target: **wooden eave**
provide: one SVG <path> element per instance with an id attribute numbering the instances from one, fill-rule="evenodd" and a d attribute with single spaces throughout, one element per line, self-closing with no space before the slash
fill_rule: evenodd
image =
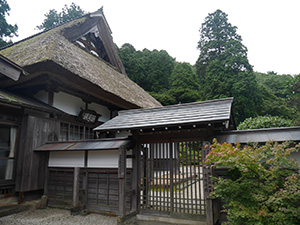
<path id="1" fill-rule="evenodd" d="M 43 74 L 47 74 L 51 80 L 60 86 L 56 87 L 56 91 L 62 90 L 70 94 L 74 94 L 79 97 L 89 96 L 92 101 L 100 103 L 114 109 L 136 109 L 140 107 L 133 104 L 113 94 L 103 90 L 98 86 L 85 79 L 82 78 L 68 71 L 59 65 L 50 61 L 37 64 L 25 68 L 29 71 L 31 71 L 31 77 L 38 77 Z M 30 80 L 26 79 L 22 81 L 30 85 Z M 18 84 L 19 87 L 22 87 L 22 84 Z M 48 82 L 44 81 L 45 85 Z M 39 72 L 33 72 L 37 70 Z"/>
<path id="2" fill-rule="evenodd" d="M 30 109 L 42 112 L 51 113 L 59 115 L 64 115 L 65 113 L 40 101 L 32 98 L 28 96 L 20 95 L 8 92 L 8 91 L 0 89 L 0 105 L 8 107 L 17 108 L 23 108 Z"/>
<path id="3" fill-rule="evenodd" d="M 17 81 L 22 74 L 27 74 L 27 72 L 21 67 L 7 58 L 0 54 L 0 75 L 2 74 L 7 77 L 15 81 Z"/>
<path id="4" fill-rule="evenodd" d="M 119 112 L 119 115 L 94 129 L 100 132 L 107 132 L 127 130 L 128 131 L 138 131 L 140 135 L 150 134 L 186 132 L 187 133 L 195 131 L 198 132 L 210 130 L 216 132 L 216 131 L 229 130 L 233 128 L 230 124 L 232 116 L 232 106 L 233 98 L 225 98 L 227 99 L 222 99 L 176 105 L 162 107 L 158 108 L 129 110 Z"/>

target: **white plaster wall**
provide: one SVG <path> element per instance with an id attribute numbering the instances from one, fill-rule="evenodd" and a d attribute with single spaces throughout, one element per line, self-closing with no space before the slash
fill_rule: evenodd
<path id="1" fill-rule="evenodd" d="M 49 167 L 84 167 L 84 151 L 75 151 L 71 152 L 50 152 L 49 161 Z"/>
<path id="2" fill-rule="evenodd" d="M 88 105 L 88 108 L 91 110 L 93 110 L 102 115 L 102 116 L 97 120 L 101 122 L 105 122 L 109 120 L 110 120 L 110 111 L 107 107 L 94 103 L 92 103 Z"/>
<path id="3" fill-rule="evenodd" d="M 85 104 L 81 99 L 68 94 L 63 92 L 59 92 L 54 94 L 54 99 L 53 106 L 69 114 L 76 116 L 78 116 L 81 110 L 80 108 L 85 108 Z"/>
<path id="4" fill-rule="evenodd" d="M 47 104 L 48 104 L 48 92 L 47 92 L 43 90 L 39 91 L 35 96 L 34 94 L 34 97 Z"/>
<path id="5" fill-rule="evenodd" d="M 99 168 L 118 168 L 118 150 L 102 150 L 100 151 L 89 151 L 88 156 L 88 167 Z M 132 161 L 131 159 L 127 159 L 127 168 L 132 168 Z"/>
<path id="6" fill-rule="evenodd" d="M 82 101 L 82 99 L 63 92 L 57 92 L 59 93 L 54 93 L 54 100 L 53 105 L 54 107 L 63 111 L 71 115 L 78 116 L 81 110 L 82 109 L 80 108 L 85 109 L 85 102 Z M 95 103 L 90 103 L 92 104 L 88 104 L 88 109 L 93 110 L 102 115 L 99 119 L 100 122 L 105 122 L 109 120 L 110 120 L 110 110 L 105 106 L 100 105 Z M 47 104 L 48 104 L 48 92 L 47 92 L 43 90 L 37 93 L 34 97 Z"/>

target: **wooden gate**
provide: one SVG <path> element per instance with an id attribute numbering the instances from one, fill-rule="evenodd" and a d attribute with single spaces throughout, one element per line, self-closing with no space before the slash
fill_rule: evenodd
<path id="1" fill-rule="evenodd" d="M 141 153 L 142 166 L 143 170 L 141 176 L 142 180 L 141 191 L 141 209 L 147 211 L 151 210 L 162 214 L 177 215 L 183 214 L 199 216 L 204 216 L 206 212 L 206 208 L 204 194 L 203 179 L 202 156 L 202 142 L 196 141 L 191 141 L 189 142 L 155 143 L 143 144 L 143 149 Z"/>

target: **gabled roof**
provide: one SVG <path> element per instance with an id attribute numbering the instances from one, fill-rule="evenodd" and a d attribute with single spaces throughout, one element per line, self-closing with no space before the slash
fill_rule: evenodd
<path id="1" fill-rule="evenodd" d="M 95 97 L 103 98 L 103 94 L 107 93 L 112 94 L 120 99 L 120 101 L 131 103 L 131 108 L 154 108 L 162 105 L 140 87 L 128 78 L 126 74 L 121 73 L 124 67 L 119 58 L 118 53 L 111 37 L 109 28 L 102 12 L 99 11 L 93 14 L 90 14 L 57 27 L 30 37 L 1 50 L 0 54 L 2 54 L 22 67 L 32 74 L 31 76 L 36 76 L 42 72 L 49 72 L 56 73 L 58 68 L 63 68 L 75 76 L 85 80 L 97 87 L 99 91 L 93 93 Z M 90 32 L 98 32 L 100 38 L 102 42 L 110 62 L 109 63 L 87 52 L 75 44 L 76 39 Z M 52 63 L 45 71 L 41 71 L 46 68 L 44 65 L 49 62 Z M 56 65 L 57 68 L 53 68 L 52 64 Z M 60 77 L 65 74 L 59 74 Z"/>
<path id="2" fill-rule="evenodd" d="M 128 110 L 120 111 L 118 116 L 94 129 L 97 131 L 103 131 L 126 130 L 142 129 L 162 127 L 179 126 L 203 124 L 205 123 L 226 122 L 228 125 L 232 118 L 232 106 L 233 98 L 227 98 L 223 99 L 199 102 L 176 105 L 162 107 L 158 108 L 148 109 L 144 109 Z"/>

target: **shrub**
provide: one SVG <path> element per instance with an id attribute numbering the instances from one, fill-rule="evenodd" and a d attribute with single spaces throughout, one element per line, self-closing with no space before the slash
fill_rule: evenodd
<path id="1" fill-rule="evenodd" d="M 299 224 L 300 218 L 300 182 L 299 167 L 295 160 L 290 158 L 290 153 L 297 151 L 300 146 L 290 147 L 290 143 L 285 143 L 281 144 L 268 142 L 263 146 L 259 147 L 243 146 L 239 144 L 234 145 L 228 144 L 219 144 L 214 141 L 210 152 L 206 158 L 205 163 L 214 165 L 213 167 L 228 167 L 228 177 L 213 177 L 214 185 L 214 190 L 211 194 L 212 197 L 218 197 L 226 201 L 225 208 L 229 224 Z"/>
<path id="2" fill-rule="evenodd" d="M 257 129 L 263 128 L 282 127 L 289 127 L 294 126 L 294 124 L 292 120 L 281 118 L 283 117 L 273 116 L 257 116 L 259 117 L 251 118 L 251 117 L 246 119 L 241 123 L 239 124 L 237 128 L 238 130 Z"/>

